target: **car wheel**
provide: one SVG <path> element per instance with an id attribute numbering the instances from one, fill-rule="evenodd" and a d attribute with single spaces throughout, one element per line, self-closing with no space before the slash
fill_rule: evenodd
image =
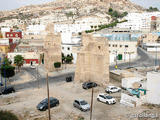
<path id="1" fill-rule="evenodd" d="M 84 111 L 82 110 L 84 109 L 80 108 L 81 111 Z"/>
<path id="2" fill-rule="evenodd" d="M 98 101 L 100 101 L 98 97 L 97 100 Z"/>
<path id="3" fill-rule="evenodd" d="M 109 105 L 109 102 L 107 100 L 106 103 L 107 104 Z"/>

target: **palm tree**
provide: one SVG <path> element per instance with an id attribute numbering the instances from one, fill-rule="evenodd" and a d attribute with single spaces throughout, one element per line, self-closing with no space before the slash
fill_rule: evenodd
<path id="1" fill-rule="evenodd" d="M 19 72 L 22 65 L 23 67 L 24 59 L 21 55 L 20 55 L 16 55 L 14 58 L 14 62 L 18 68 L 18 70 Z"/>

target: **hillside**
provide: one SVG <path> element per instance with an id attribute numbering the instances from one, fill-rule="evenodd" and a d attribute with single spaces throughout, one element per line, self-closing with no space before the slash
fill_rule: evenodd
<path id="1" fill-rule="evenodd" d="M 45 16 L 51 17 L 49 16 L 62 18 L 65 16 L 69 17 L 71 16 L 75 18 L 82 16 L 95 14 L 97 13 L 106 14 L 109 8 L 113 8 L 113 9 L 118 11 L 121 12 L 127 11 L 128 12 L 140 12 L 145 10 L 141 7 L 133 3 L 132 3 L 128 0 L 57 0 L 55 1 L 40 5 L 33 5 L 21 7 L 21 8 L 10 11 L 1 11 L 0 14 L 0 22 L 4 22 L 6 20 L 17 19 L 24 20 L 28 19 L 27 20 L 35 18 L 41 18 Z M 68 14 L 68 13 L 72 13 L 73 14 Z"/>

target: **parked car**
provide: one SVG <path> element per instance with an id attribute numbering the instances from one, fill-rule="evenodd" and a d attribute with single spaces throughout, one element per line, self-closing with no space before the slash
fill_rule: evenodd
<path id="1" fill-rule="evenodd" d="M 9 86 L 11 87 L 8 87 L 3 90 L 2 89 L 2 94 L 7 94 L 15 92 L 15 90 L 13 86 Z"/>
<path id="2" fill-rule="evenodd" d="M 37 109 L 41 111 L 46 111 L 44 110 L 48 109 L 48 98 L 47 98 L 43 100 L 37 105 Z M 55 98 L 51 97 L 50 98 L 50 106 L 51 108 L 56 106 L 59 105 L 59 100 Z"/>
<path id="3" fill-rule="evenodd" d="M 119 92 L 121 91 L 121 88 L 114 86 L 109 86 L 104 90 L 108 93 L 112 93 Z"/>
<path id="4" fill-rule="evenodd" d="M 37 67 L 35 65 L 31 65 L 30 68 L 35 69 Z"/>
<path id="5" fill-rule="evenodd" d="M 97 100 L 98 101 L 108 104 L 115 104 L 116 102 L 115 98 L 113 98 L 113 97 L 108 95 L 104 93 L 100 93 L 99 95 L 98 93 Z"/>
<path id="6" fill-rule="evenodd" d="M 72 80 L 72 76 L 68 76 L 70 77 L 66 77 L 66 82 L 71 82 Z"/>
<path id="7" fill-rule="evenodd" d="M 94 87 L 96 87 L 98 85 L 94 82 L 86 82 L 82 84 L 82 88 L 84 89 L 88 89 Z"/>
<path id="8" fill-rule="evenodd" d="M 75 107 L 81 110 L 82 111 L 86 111 L 90 110 L 90 105 L 84 100 L 80 100 L 82 99 L 78 100 L 74 100 L 73 105 Z"/>

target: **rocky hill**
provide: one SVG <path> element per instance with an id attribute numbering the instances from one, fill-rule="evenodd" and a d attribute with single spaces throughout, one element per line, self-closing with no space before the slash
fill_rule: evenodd
<path id="1" fill-rule="evenodd" d="M 55 1 L 40 5 L 33 5 L 21 7 L 21 8 L 10 11 L 1 11 L 0 14 L 0 22 L 4 22 L 5 20 L 18 19 L 23 20 L 27 19 L 40 18 L 46 16 L 53 15 L 57 14 L 57 18 L 58 16 L 60 17 L 64 15 L 69 16 L 69 17 L 74 15 L 75 19 L 77 17 L 88 15 L 91 15 L 97 13 L 106 14 L 109 8 L 113 8 L 113 9 L 118 11 L 121 12 L 127 11 L 128 12 L 139 12 L 144 11 L 144 8 L 141 7 L 133 3 L 128 0 L 55 0 Z"/>

